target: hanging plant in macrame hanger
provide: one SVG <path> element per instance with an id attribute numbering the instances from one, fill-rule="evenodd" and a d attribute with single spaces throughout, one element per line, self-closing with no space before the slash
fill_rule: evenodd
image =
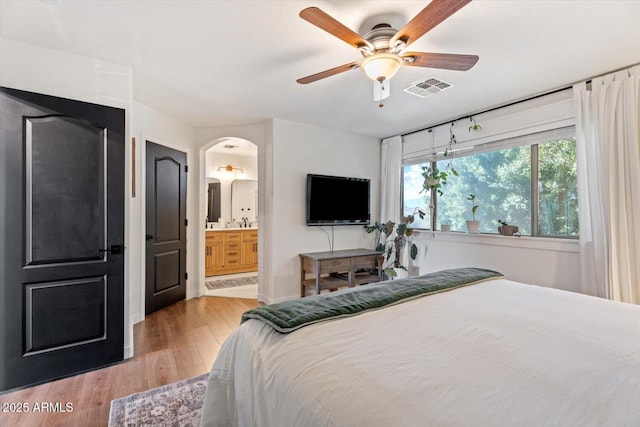
<path id="1" fill-rule="evenodd" d="M 457 143 L 456 137 L 453 131 L 454 126 L 455 122 L 451 122 L 451 125 L 449 130 L 450 136 L 448 145 L 445 149 L 444 156 L 448 158 L 447 169 L 448 172 L 455 176 L 458 176 L 458 173 L 453 166 L 453 145 Z"/>

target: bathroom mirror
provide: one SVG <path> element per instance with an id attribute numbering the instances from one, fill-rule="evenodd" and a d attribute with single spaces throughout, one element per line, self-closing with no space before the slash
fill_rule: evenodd
<path id="1" fill-rule="evenodd" d="M 216 178 L 207 178 L 207 222 L 217 222 L 221 216 L 221 186 L 220 181 Z"/>
<path id="2" fill-rule="evenodd" d="M 245 217 L 247 222 L 256 222 L 257 208 L 258 184 L 256 180 L 237 179 L 231 182 L 231 199 L 232 217 L 235 221 L 242 222 Z"/>

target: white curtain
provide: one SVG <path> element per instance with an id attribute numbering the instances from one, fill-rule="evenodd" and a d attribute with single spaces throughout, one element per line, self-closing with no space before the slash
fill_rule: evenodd
<path id="1" fill-rule="evenodd" d="M 574 96 L 576 103 L 576 122 L 581 258 L 583 292 L 619 301 L 640 304 L 640 65 L 629 69 L 593 79 L 589 91 L 585 82 L 574 85 Z"/>
<path id="2" fill-rule="evenodd" d="M 395 136 L 383 140 L 381 146 L 381 175 L 380 222 L 384 223 L 389 220 L 393 221 L 397 223 L 400 219 L 401 194 L 402 156 L 402 136 Z"/>

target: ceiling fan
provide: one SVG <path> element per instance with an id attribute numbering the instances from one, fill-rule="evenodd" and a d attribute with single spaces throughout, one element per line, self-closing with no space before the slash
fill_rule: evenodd
<path id="1" fill-rule="evenodd" d="M 298 15 L 303 19 L 346 42 L 360 51 L 364 59 L 352 62 L 298 79 L 299 84 L 308 84 L 352 69 L 361 68 L 367 76 L 382 87 L 388 87 L 388 80 L 393 77 L 402 65 L 465 71 L 474 66 L 480 57 L 475 55 L 417 52 L 404 52 L 407 47 L 471 1 L 472 0 L 433 0 L 399 31 L 384 23 L 378 24 L 362 37 L 317 7 L 304 8 Z"/>

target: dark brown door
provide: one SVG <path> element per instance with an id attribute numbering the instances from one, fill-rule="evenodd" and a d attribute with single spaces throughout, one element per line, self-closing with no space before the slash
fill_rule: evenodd
<path id="1" fill-rule="evenodd" d="M 186 154 L 152 142 L 146 141 L 146 282 L 145 313 L 149 314 L 185 298 L 186 292 L 186 199 L 187 177 Z"/>
<path id="2" fill-rule="evenodd" d="M 0 87 L 0 390 L 7 390 L 43 382 L 104 366 L 123 360 L 124 334 L 124 262 L 123 255 L 124 229 L 124 153 L 125 128 L 124 110 Z"/>

